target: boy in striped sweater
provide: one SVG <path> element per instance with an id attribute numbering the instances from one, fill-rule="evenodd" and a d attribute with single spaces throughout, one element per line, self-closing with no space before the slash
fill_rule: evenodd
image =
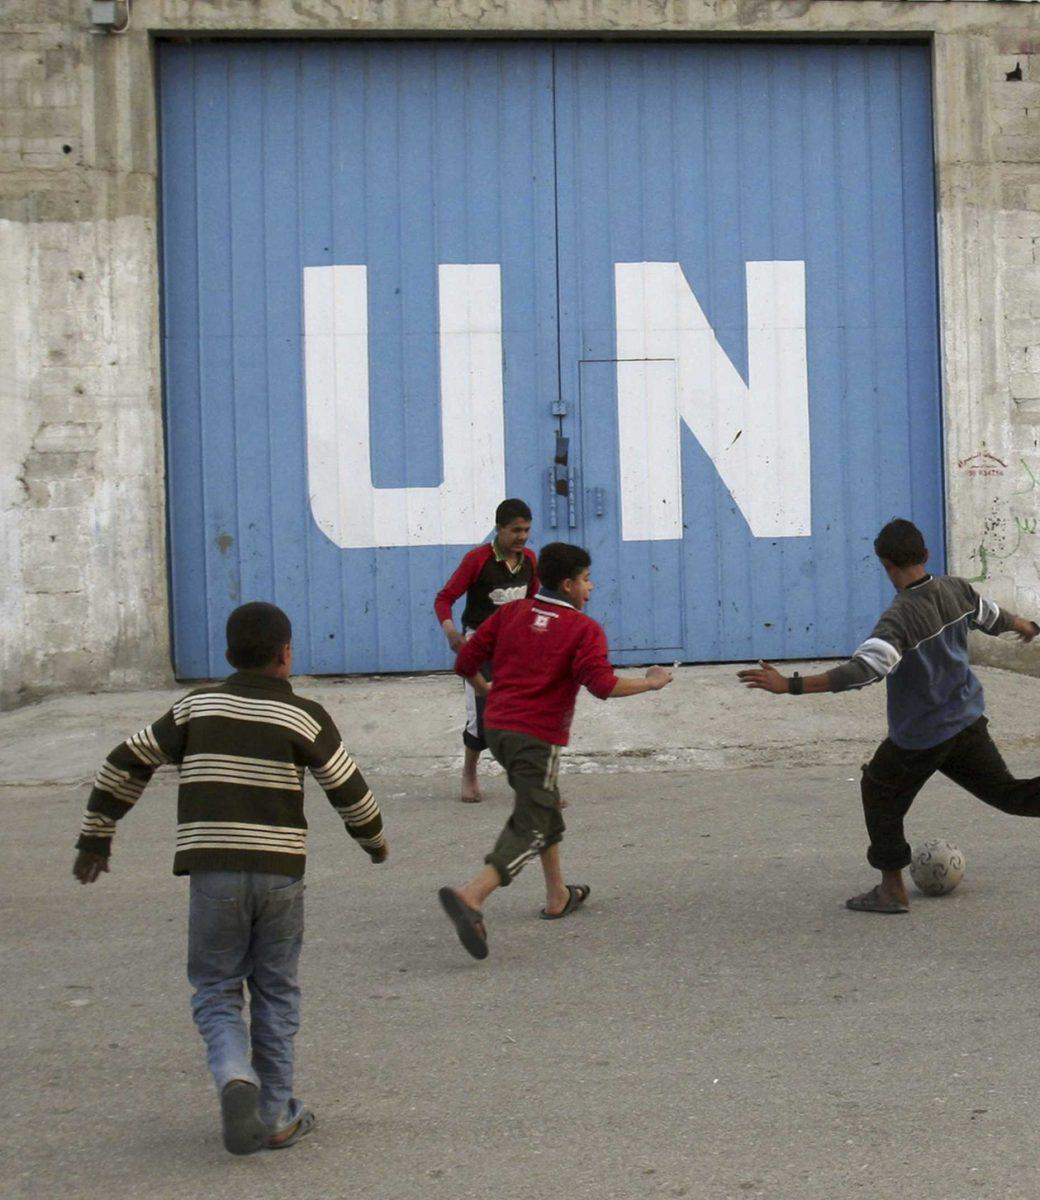
<path id="1" fill-rule="evenodd" d="M 234 1154 L 289 1147 L 311 1130 L 316 1118 L 293 1095 L 293 1039 L 299 1024 L 298 962 L 303 936 L 303 884 L 307 824 L 303 812 L 303 773 L 309 767 L 348 829 L 375 864 L 389 856 L 379 808 L 327 712 L 319 704 L 296 696 L 288 680 L 292 663 L 291 624 L 280 608 L 261 602 L 236 608 L 227 621 L 227 660 L 237 671 L 224 682 L 192 691 L 158 720 L 113 749 L 98 773 L 85 812 L 73 873 L 82 884 L 92 883 L 107 871 L 116 822 L 132 808 L 159 765 L 170 763 L 179 767 L 178 820 L 174 873 L 190 875 L 188 977 L 194 988 L 192 1008 L 220 1097 L 224 1144 Z M 250 990 L 250 1023 L 245 1024 L 243 984 Z"/>

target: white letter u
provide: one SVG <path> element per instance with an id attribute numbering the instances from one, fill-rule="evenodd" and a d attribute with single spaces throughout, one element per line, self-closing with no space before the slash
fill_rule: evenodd
<path id="1" fill-rule="evenodd" d="M 311 510 L 318 527 L 341 549 L 478 543 L 490 528 L 495 508 L 505 494 L 505 476 L 500 265 L 496 264 L 442 264 L 438 267 L 441 428 L 444 475 L 439 487 L 376 488 L 372 482 L 368 350 L 367 268 L 362 264 L 309 267 L 304 269 L 304 335 L 308 481 Z"/>

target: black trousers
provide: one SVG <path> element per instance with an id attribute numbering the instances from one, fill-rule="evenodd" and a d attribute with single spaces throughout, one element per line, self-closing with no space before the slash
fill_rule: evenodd
<path id="1" fill-rule="evenodd" d="M 1010 815 L 1040 817 L 1040 776 L 1023 780 L 1013 778 L 989 733 L 987 719 L 983 716 L 951 739 L 924 750 L 905 749 L 886 739 L 863 769 L 861 793 L 870 846 L 867 854 L 868 862 L 878 870 L 898 870 L 910 864 L 912 854 L 904 833 L 904 818 L 920 789 L 937 770 L 990 806 Z"/>

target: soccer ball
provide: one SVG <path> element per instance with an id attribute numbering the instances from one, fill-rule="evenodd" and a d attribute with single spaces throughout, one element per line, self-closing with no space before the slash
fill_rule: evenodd
<path id="1" fill-rule="evenodd" d="M 938 896 L 952 892 L 962 879 L 965 868 L 965 857 L 959 849 L 944 840 L 936 839 L 921 844 L 914 850 L 910 867 L 911 878 L 919 891 L 926 895 Z"/>

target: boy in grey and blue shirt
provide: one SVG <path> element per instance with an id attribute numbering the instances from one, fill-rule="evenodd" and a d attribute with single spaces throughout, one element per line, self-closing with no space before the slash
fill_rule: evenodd
<path id="1" fill-rule="evenodd" d="M 912 860 L 902 822 L 920 788 L 937 770 L 991 806 L 1013 815 L 1040 816 L 1040 777 L 1020 781 L 1011 775 L 988 732 L 982 687 L 969 665 L 968 634 L 973 628 L 994 636 L 1010 632 L 1029 643 L 1040 631 L 1037 624 L 1000 609 L 995 603 L 979 596 L 967 581 L 953 576 L 931 576 L 924 568 L 929 554 L 920 531 L 908 520 L 896 519 L 885 526 L 875 540 L 875 550 L 898 593 L 871 633 L 848 661 L 829 671 L 812 676 L 785 678 L 768 663 L 738 673 L 747 686 L 778 693 L 843 691 L 887 679 L 888 736 L 862 771 L 862 799 L 870 843 L 867 860 L 883 874 L 881 884 L 846 901 L 850 909 L 880 913 L 908 912 L 908 896 L 902 871 Z"/>

